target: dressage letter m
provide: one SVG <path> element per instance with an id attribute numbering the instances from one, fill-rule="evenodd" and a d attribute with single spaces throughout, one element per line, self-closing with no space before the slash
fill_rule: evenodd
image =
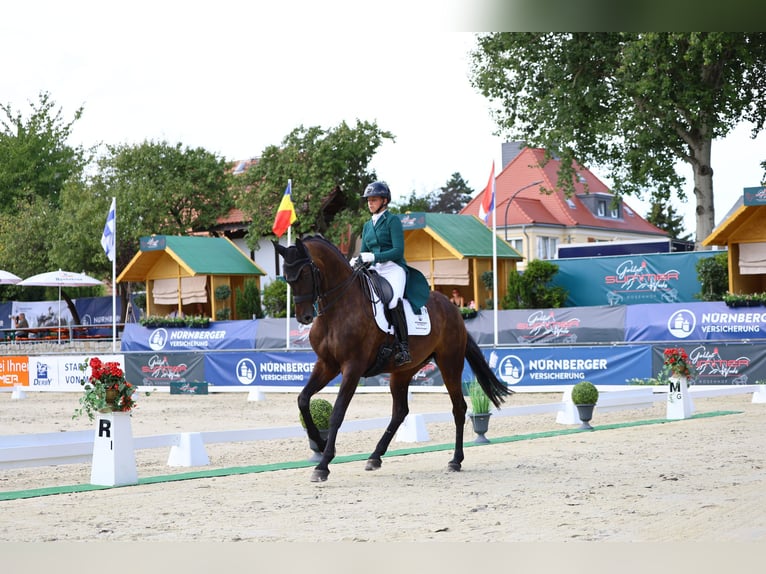
<path id="1" fill-rule="evenodd" d="M 680 382 L 674 382 L 670 381 L 669 384 L 669 393 L 671 394 L 675 392 L 680 393 L 681 391 L 681 387 Z"/>

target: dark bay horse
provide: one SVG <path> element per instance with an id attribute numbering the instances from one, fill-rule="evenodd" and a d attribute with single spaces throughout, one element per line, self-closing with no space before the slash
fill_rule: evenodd
<path id="1" fill-rule="evenodd" d="M 298 397 L 298 406 L 306 424 L 307 433 L 323 452 L 321 460 L 315 468 L 311 478 L 313 482 L 326 481 L 329 474 L 329 464 L 335 456 L 336 437 L 360 378 L 379 372 L 390 372 L 390 390 L 393 400 L 391 421 L 366 464 L 366 471 L 381 468 L 381 458 L 408 413 L 408 387 L 411 379 L 428 359 L 433 358 L 441 373 L 451 401 L 456 431 L 454 455 L 448 464 L 449 470 L 459 471 L 464 458 L 463 435 L 467 407 L 462 393 L 462 373 L 465 358 L 472 369 L 480 385 L 493 403 L 497 407 L 511 391 L 496 377 L 476 343 L 468 333 L 458 308 L 439 292 L 431 292 L 426 306 L 431 323 L 430 335 L 408 337 L 413 362 L 396 368 L 391 356 L 381 365 L 378 350 L 393 338 L 378 327 L 368 293 L 365 289 L 364 269 L 353 269 L 339 250 L 322 236 L 308 236 L 287 247 L 274 243 L 276 251 L 284 258 L 284 275 L 294 294 L 296 319 L 302 324 L 312 324 L 309 339 L 317 360 L 307 383 Z M 325 442 L 311 418 L 309 407 L 311 398 L 340 373 L 342 378 L 330 420 L 330 429 Z"/>

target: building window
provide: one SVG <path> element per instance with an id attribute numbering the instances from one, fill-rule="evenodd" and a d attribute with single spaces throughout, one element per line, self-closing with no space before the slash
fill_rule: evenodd
<path id="1" fill-rule="evenodd" d="M 557 250 L 558 238 L 552 237 L 541 236 L 537 238 L 537 258 L 543 260 L 553 259 L 556 258 Z"/>
<path id="2" fill-rule="evenodd" d="M 511 238 L 507 240 L 508 244 L 521 254 L 523 254 L 523 239 L 521 238 Z"/>
<path id="3" fill-rule="evenodd" d="M 614 207 L 613 209 L 612 207 L 610 214 L 612 219 L 618 219 L 619 217 L 619 207 Z"/>
<path id="4" fill-rule="evenodd" d="M 597 204 L 597 215 L 600 217 L 605 217 L 606 213 L 606 201 L 602 200 L 599 200 Z"/>

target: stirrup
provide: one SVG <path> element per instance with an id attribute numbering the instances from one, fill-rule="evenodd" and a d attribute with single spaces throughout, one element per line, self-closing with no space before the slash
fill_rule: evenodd
<path id="1" fill-rule="evenodd" d="M 396 366 L 401 366 L 412 362 L 412 358 L 407 347 L 400 346 L 395 354 L 394 360 Z"/>

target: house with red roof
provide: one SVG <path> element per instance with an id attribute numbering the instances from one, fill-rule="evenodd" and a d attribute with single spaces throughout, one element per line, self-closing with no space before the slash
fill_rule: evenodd
<path id="1" fill-rule="evenodd" d="M 543 166 L 545 150 L 526 147 L 518 142 L 503 144 L 503 169 L 495 178 L 496 229 L 498 234 L 520 253 L 526 261 L 557 258 L 557 247 L 562 244 L 657 239 L 668 239 L 668 233 L 648 222 L 622 200 L 615 202 L 615 197 L 595 175 L 581 166 L 576 173 L 575 192 L 570 198 L 556 186 L 560 161 L 553 159 Z M 485 191 L 481 191 L 460 213 L 479 217 L 479 210 Z"/>

